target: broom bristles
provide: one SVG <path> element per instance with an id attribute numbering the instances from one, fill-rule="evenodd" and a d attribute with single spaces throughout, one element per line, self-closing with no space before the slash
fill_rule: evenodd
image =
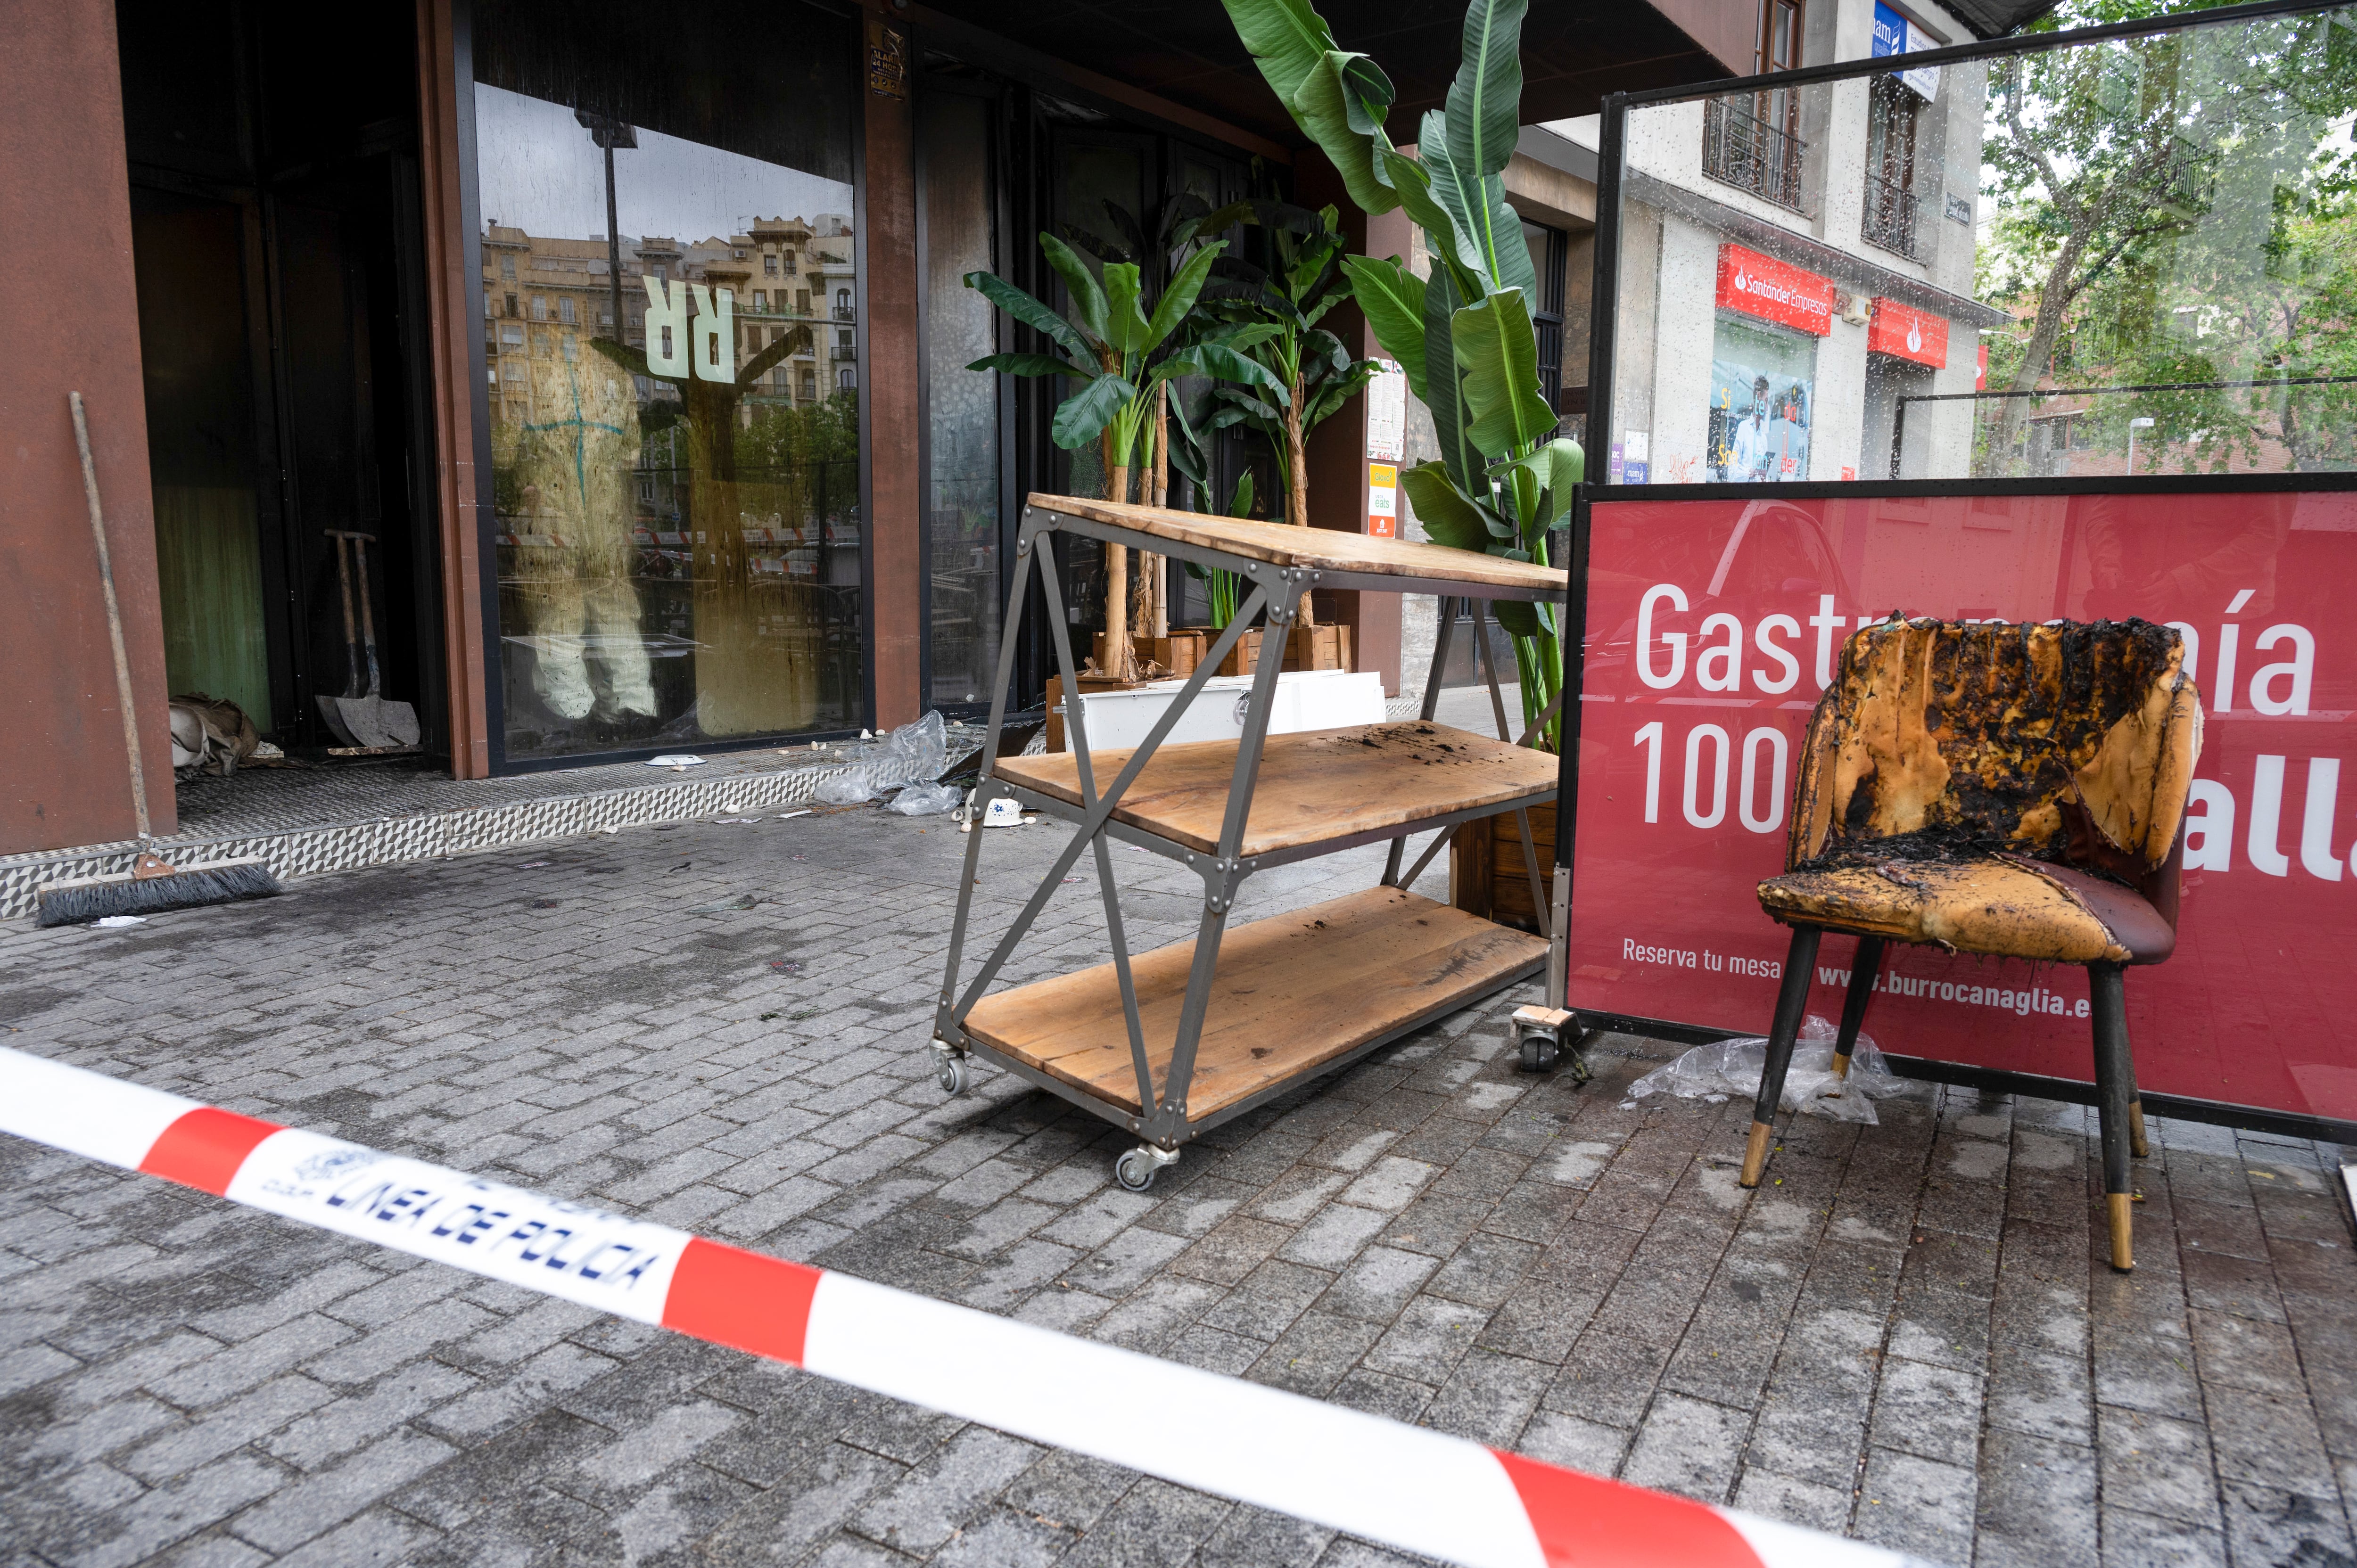
<path id="1" fill-rule="evenodd" d="M 167 875 L 136 879 L 128 874 L 49 884 L 38 889 L 38 927 L 88 923 L 109 916 L 139 915 L 275 896 L 284 890 L 266 863 L 257 858 L 188 865 Z"/>

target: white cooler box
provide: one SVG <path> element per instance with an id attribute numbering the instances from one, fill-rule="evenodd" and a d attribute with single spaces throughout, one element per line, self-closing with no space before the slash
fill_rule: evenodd
<path id="1" fill-rule="evenodd" d="M 1383 723 L 1386 718 L 1382 677 L 1378 671 L 1303 671 L 1279 673 L 1269 734 L 1286 734 Z M 1187 682 L 1181 677 L 1129 689 L 1081 694 L 1083 718 L 1092 750 L 1135 747 L 1143 742 Z M 1211 677 L 1177 722 L 1164 744 L 1240 739 L 1243 730 L 1252 676 Z"/>

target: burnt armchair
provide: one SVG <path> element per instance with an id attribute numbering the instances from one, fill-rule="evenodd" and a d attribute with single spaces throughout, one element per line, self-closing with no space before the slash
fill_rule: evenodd
<path id="1" fill-rule="evenodd" d="M 1798 771 L 1784 873 L 1758 885 L 1762 909 L 1792 930 L 1741 1178 L 1743 1187 L 1758 1185 L 1822 938 L 1828 932 L 1858 938 L 1835 1048 L 1835 1070 L 1845 1073 L 1889 942 L 1925 944 L 1956 952 L 2083 966 L 2089 972 L 2094 1069 L 2113 1266 L 2133 1268 L 2130 1161 L 2147 1152 L 2125 1014 L 2125 968 L 2166 961 L 2175 945 L 2184 806 L 2201 746 L 2202 714 L 2177 631 L 2144 621 L 2022 625 L 1893 619 L 1855 632 L 1810 722 Z"/>

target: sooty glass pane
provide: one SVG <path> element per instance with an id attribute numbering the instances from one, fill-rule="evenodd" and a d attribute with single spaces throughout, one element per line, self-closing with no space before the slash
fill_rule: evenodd
<path id="1" fill-rule="evenodd" d="M 996 349 L 995 313 L 987 299 L 962 283 L 968 273 L 995 271 L 988 102 L 944 91 L 927 109 L 924 147 L 927 264 L 927 369 L 930 400 L 928 520 L 931 701 L 942 704 L 987 700 L 996 660 L 1001 613 L 999 430 L 996 378 L 963 369 Z"/>
<path id="2" fill-rule="evenodd" d="M 853 41 L 850 23 L 800 5 L 673 28 L 618 7 L 487 4 L 475 11 L 482 377 L 489 391 L 507 755 L 515 759 L 856 725 L 861 711 L 861 520 L 858 513 L 859 332 L 850 183 Z"/>

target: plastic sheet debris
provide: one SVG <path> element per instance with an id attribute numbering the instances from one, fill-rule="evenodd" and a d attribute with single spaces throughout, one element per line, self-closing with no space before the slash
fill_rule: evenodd
<path id="1" fill-rule="evenodd" d="M 913 817 L 945 813 L 959 806 L 963 794 L 956 787 L 945 784 L 920 782 L 907 785 L 885 809 L 898 814 Z"/>
<path id="2" fill-rule="evenodd" d="M 873 783 L 879 788 L 906 783 L 936 779 L 947 762 L 946 723 L 937 709 L 909 724 L 898 727 L 886 736 L 872 755 L 863 759 Z"/>
<path id="3" fill-rule="evenodd" d="M 1903 1092 L 1907 1083 L 1890 1073 L 1871 1036 L 1858 1035 L 1846 1079 L 1835 1077 L 1831 1065 L 1838 1031 L 1827 1019 L 1812 1014 L 1803 1024 L 1789 1066 L 1780 1101 L 1782 1110 L 1867 1124 L 1878 1123 L 1872 1101 Z M 1699 1046 L 1631 1083 L 1622 1108 L 1631 1108 L 1648 1096 L 1663 1093 L 1719 1103 L 1730 1099 L 1755 1100 L 1759 1092 L 1766 1053 L 1766 1038 L 1753 1036 Z"/>
<path id="4" fill-rule="evenodd" d="M 145 923 L 147 917 L 131 915 L 105 916 L 91 922 L 94 927 L 102 929 L 121 929 Z"/>
<path id="5" fill-rule="evenodd" d="M 777 820 L 785 821 L 815 814 L 810 808 L 802 808 L 779 814 Z"/>
<path id="6" fill-rule="evenodd" d="M 858 770 L 822 779 L 813 789 L 812 798 L 822 804 L 835 805 L 856 805 L 873 799 L 877 793 L 876 788 Z"/>
<path id="7" fill-rule="evenodd" d="M 688 754 L 666 754 L 647 759 L 645 766 L 679 768 L 704 764 L 705 759 L 698 756 Z"/>

